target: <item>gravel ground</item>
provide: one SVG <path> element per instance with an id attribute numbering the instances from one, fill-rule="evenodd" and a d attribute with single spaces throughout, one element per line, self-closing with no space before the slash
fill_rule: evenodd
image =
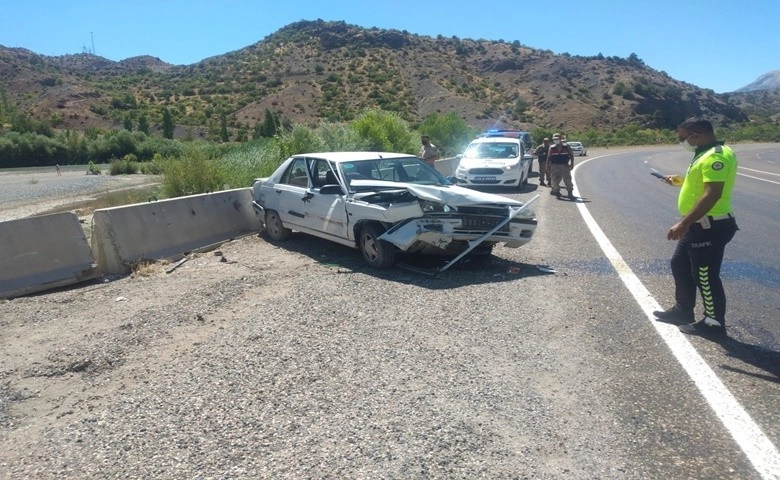
<path id="1" fill-rule="evenodd" d="M 572 411 L 593 411 L 586 394 L 595 388 L 587 367 L 559 358 L 557 334 L 542 323 L 524 328 L 524 337 L 517 337 L 518 315 L 488 308 L 496 288 L 522 291 L 537 274 L 534 268 L 500 258 L 519 251 L 499 248 L 499 257 L 476 272 L 467 263 L 438 280 L 399 269 L 380 273 L 364 268 L 356 251 L 299 236 L 281 249 L 254 235 L 225 244 L 216 252 L 194 255 L 169 274 L 170 266 L 156 264 L 135 275 L 0 303 L 2 340 L 0 359 L 0 478 L 513 478 L 630 477 L 620 473 L 622 460 L 593 441 L 611 429 L 608 421 L 577 420 Z M 562 385 L 563 378 L 579 392 L 577 403 Z M 569 343 L 570 331 L 559 340 Z"/>
<path id="2" fill-rule="evenodd" d="M 110 192 L 120 195 L 116 192 L 128 192 L 141 187 L 148 187 L 159 182 L 159 178 L 142 175 L 124 175 L 120 176 L 100 175 L 87 175 L 80 168 L 78 171 L 63 169 L 62 175 L 58 175 L 49 168 L 44 169 L 31 169 L 26 171 L 12 170 L 0 171 L 0 222 L 56 211 L 76 210 L 105 196 Z M 97 207 L 112 206 L 103 204 Z M 128 199 L 116 198 L 119 201 Z"/>

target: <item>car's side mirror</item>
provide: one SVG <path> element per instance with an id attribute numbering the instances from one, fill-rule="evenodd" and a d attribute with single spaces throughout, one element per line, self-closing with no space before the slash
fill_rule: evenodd
<path id="1" fill-rule="evenodd" d="M 339 185 L 325 185 L 320 188 L 320 194 L 336 194 L 340 195 L 344 193 Z"/>

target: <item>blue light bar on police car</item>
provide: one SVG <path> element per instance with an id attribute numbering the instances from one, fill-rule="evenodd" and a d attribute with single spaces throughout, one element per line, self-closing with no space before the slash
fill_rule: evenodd
<path id="1" fill-rule="evenodd" d="M 478 135 L 478 137 L 504 137 L 519 138 L 520 134 L 520 130 L 514 129 L 491 129 L 483 133 Z"/>

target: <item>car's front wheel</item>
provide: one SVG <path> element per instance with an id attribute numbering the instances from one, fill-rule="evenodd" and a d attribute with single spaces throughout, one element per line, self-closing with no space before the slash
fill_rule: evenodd
<path id="1" fill-rule="evenodd" d="M 396 247 L 389 243 L 378 239 L 384 232 L 378 225 L 368 224 L 362 227 L 359 239 L 359 247 L 365 261 L 369 266 L 376 268 L 387 268 L 393 265 L 395 261 L 397 252 Z"/>
<path id="2" fill-rule="evenodd" d="M 288 240 L 292 233 L 291 229 L 284 227 L 278 213 L 272 210 L 267 210 L 265 216 L 265 231 L 270 239 L 274 241 L 283 241 Z"/>

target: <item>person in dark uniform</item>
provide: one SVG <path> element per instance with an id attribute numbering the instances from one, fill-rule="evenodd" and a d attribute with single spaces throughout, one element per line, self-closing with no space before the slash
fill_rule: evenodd
<path id="1" fill-rule="evenodd" d="M 543 143 L 534 150 L 534 155 L 537 155 L 539 170 L 539 178 L 540 176 L 539 185 L 541 186 L 545 186 L 545 176 L 547 180 L 547 184 L 550 184 L 550 172 L 547 164 L 547 160 L 550 144 L 550 138 L 544 138 Z"/>
<path id="2" fill-rule="evenodd" d="M 711 122 L 705 119 L 692 118 L 679 125 L 677 131 L 681 144 L 696 150 L 684 178 L 674 175 L 667 176 L 662 179 L 670 185 L 682 187 L 678 198 L 678 209 L 683 218 L 669 228 L 667 236 L 668 240 L 679 240 L 671 261 L 671 268 L 675 284 L 675 305 L 668 310 L 653 312 L 658 320 L 680 325 L 679 329 L 684 333 L 713 337 L 726 337 L 726 297 L 720 276 L 720 272 L 726 244 L 731 241 L 738 229 L 731 205 L 731 193 L 736 179 L 737 159 L 732 149 L 716 139 Z M 693 323 L 697 286 L 703 301 L 704 315 L 703 320 Z"/>
<path id="3" fill-rule="evenodd" d="M 548 160 L 551 178 L 551 189 L 550 194 L 560 198 L 561 181 L 562 179 L 567 190 L 569 199 L 574 199 L 573 190 L 573 185 L 571 172 L 574 167 L 574 157 L 571 148 L 567 145 L 563 144 L 563 137 L 558 133 L 553 134 L 553 145 L 549 148 L 547 161 Z"/>

